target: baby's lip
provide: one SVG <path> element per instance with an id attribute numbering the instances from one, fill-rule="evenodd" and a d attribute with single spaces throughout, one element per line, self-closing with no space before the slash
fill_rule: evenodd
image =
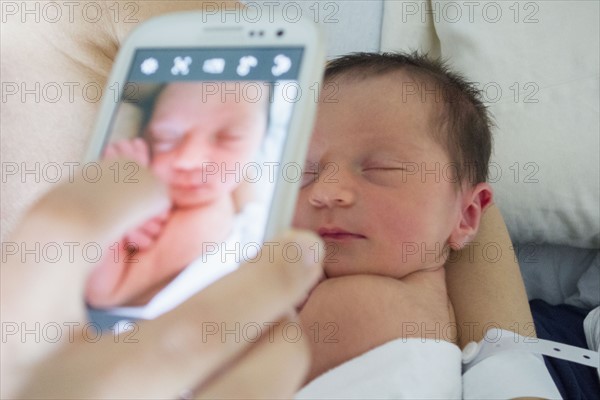
<path id="1" fill-rule="evenodd" d="M 317 230 L 317 232 L 323 239 L 336 240 L 365 239 L 367 237 L 359 233 L 353 232 L 348 231 L 344 229 L 336 227 L 322 227 Z"/>
<path id="2" fill-rule="evenodd" d="M 186 183 L 174 183 L 170 186 L 178 190 L 197 190 L 202 189 L 207 187 L 209 186 L 205 183 L 188 182 Z"/>

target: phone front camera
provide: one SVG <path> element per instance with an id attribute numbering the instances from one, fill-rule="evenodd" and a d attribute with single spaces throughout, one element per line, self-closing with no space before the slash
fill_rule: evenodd
<path id="1" fill-rule="evenodd" d="M 278 30 L 276 33 L 277 37 L 282 37 L 285 33 L 285 31 L 283 30 Z"/>

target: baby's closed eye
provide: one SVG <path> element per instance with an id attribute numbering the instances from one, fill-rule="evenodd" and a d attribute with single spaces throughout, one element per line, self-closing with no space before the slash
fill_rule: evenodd
<path id="1" fill-rule="evenodd" d="M 245 138 L 245 136 L 239 132 L 235 132 L 228 130 L 221 130 L 216 133 L 216 138 L 218 141 L 229 142 L 238 141 Z"/>
<path id="2" fill-rule="evenodd" d="M 387 163 L 367 164 L 362 167 L 362 175 L 370 182 L 379 185 L 385 185 L 383 186 L 394 185 L 400 183 L 405 182 L 407 169 L 403 163 L 397 163 Z"/>
<path id="3" fill-rule="evenodd" d="M 371 167 L 367 168 L 364 168 L 363 170 L 364 172 L 373 171 L 377 172 L 382 171 L 386 172 L 397 171 L 406 171 L 406 168 L 402 167 Z"/>
<path id="4" fill-rule="evenodd" d="M 153 143 L 153 148 L 154 152 L 159 153 L 167 152 L 172 150 L 175 146 L 177 141 L 173 140 L 155 140 Z"/>
<path id="5" fill-rule="evenodd" d="M 153 151 L 159 153 L 163 152 L 167 152 L 173 149 L 179 142 L 184 135 L 183 130 L 179 130 L 171 128 L 155 128 L 151 126 L 149 130 L 147 135 L 151 140 Z"/>
<path id="6" fill-rule="evenodd" d="M 301 187 L 303 188 L 314 182 L 319 179 L 319 164 L 315 162 L 306 162 L 302 170 L 302 176 Z"/>

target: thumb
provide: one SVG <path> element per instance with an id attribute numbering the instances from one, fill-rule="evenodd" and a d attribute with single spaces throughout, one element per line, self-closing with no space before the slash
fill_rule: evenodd
<path id="1" fill-rule="evenodd" d="M 2 320 L 40 322 L 85 321 L 85 309 L 83 299 L 84 284 L 92 265 L 98 262 L 111 241 L 122 237 L 126 231 L 170 207 L 166 190 L 150 172 L 132 163 L 138 172 L 128 180 L 115 181 L 113 172 L 115 160 L 108 163 L 97 163 L 98 173 L 94 179 L 79 173 L 73 182 L 63 183 L 42 197 L 29 211 L 9 239 L 2 244 L 1 295 Z"/>
<path id="2" fill-rule="evenodd" d="M 49 235 L 56 239 L 61 237 L 82 240 L 92 240 L 102 243 L 122 236 L 129 229 L 168 209 L 169 201 L 165 186 L 145 168 L 132 161 L 126 160 L 110 161 L 95 163 L 97 173 L 95 177 L 87 177 L 85 173 L 77 174 L 73 182 L 64 183 L 41 198 L 29 211 L 14 236 L 24 235 L 43 238 Z M 134 168 L 134 173 L 127 177 L 121 176 L 116 180 L 115 168 L 128 171 Z"/>

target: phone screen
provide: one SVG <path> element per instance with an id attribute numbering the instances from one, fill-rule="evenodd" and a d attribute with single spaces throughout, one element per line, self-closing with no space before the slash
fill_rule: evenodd
<path id="1" fill-rule="evenodd" d="M 303 54 L 303 48 L 244 48 L 161 49 L 137 49 L 106 137 L 101 158 L 114 161 L 123 179 L 134 178 L 137 165 L 125 159 L 147 167 L 167 186 L 171 202 L 170 210 L 134 228 L 112 246 L 97 268 L 92 272 L 86 288 L 86 297 L 92 321 L 100 321 L 104 324 L 124 319 L 152 319 L 169 310 L 254 257 L 263 243 L 276 182 L 280 179 L 299 181 L 302 175 L 301 165 L 282 163 L 282 155 L 294 106 L 301 95 L 297 81 Z"/>

